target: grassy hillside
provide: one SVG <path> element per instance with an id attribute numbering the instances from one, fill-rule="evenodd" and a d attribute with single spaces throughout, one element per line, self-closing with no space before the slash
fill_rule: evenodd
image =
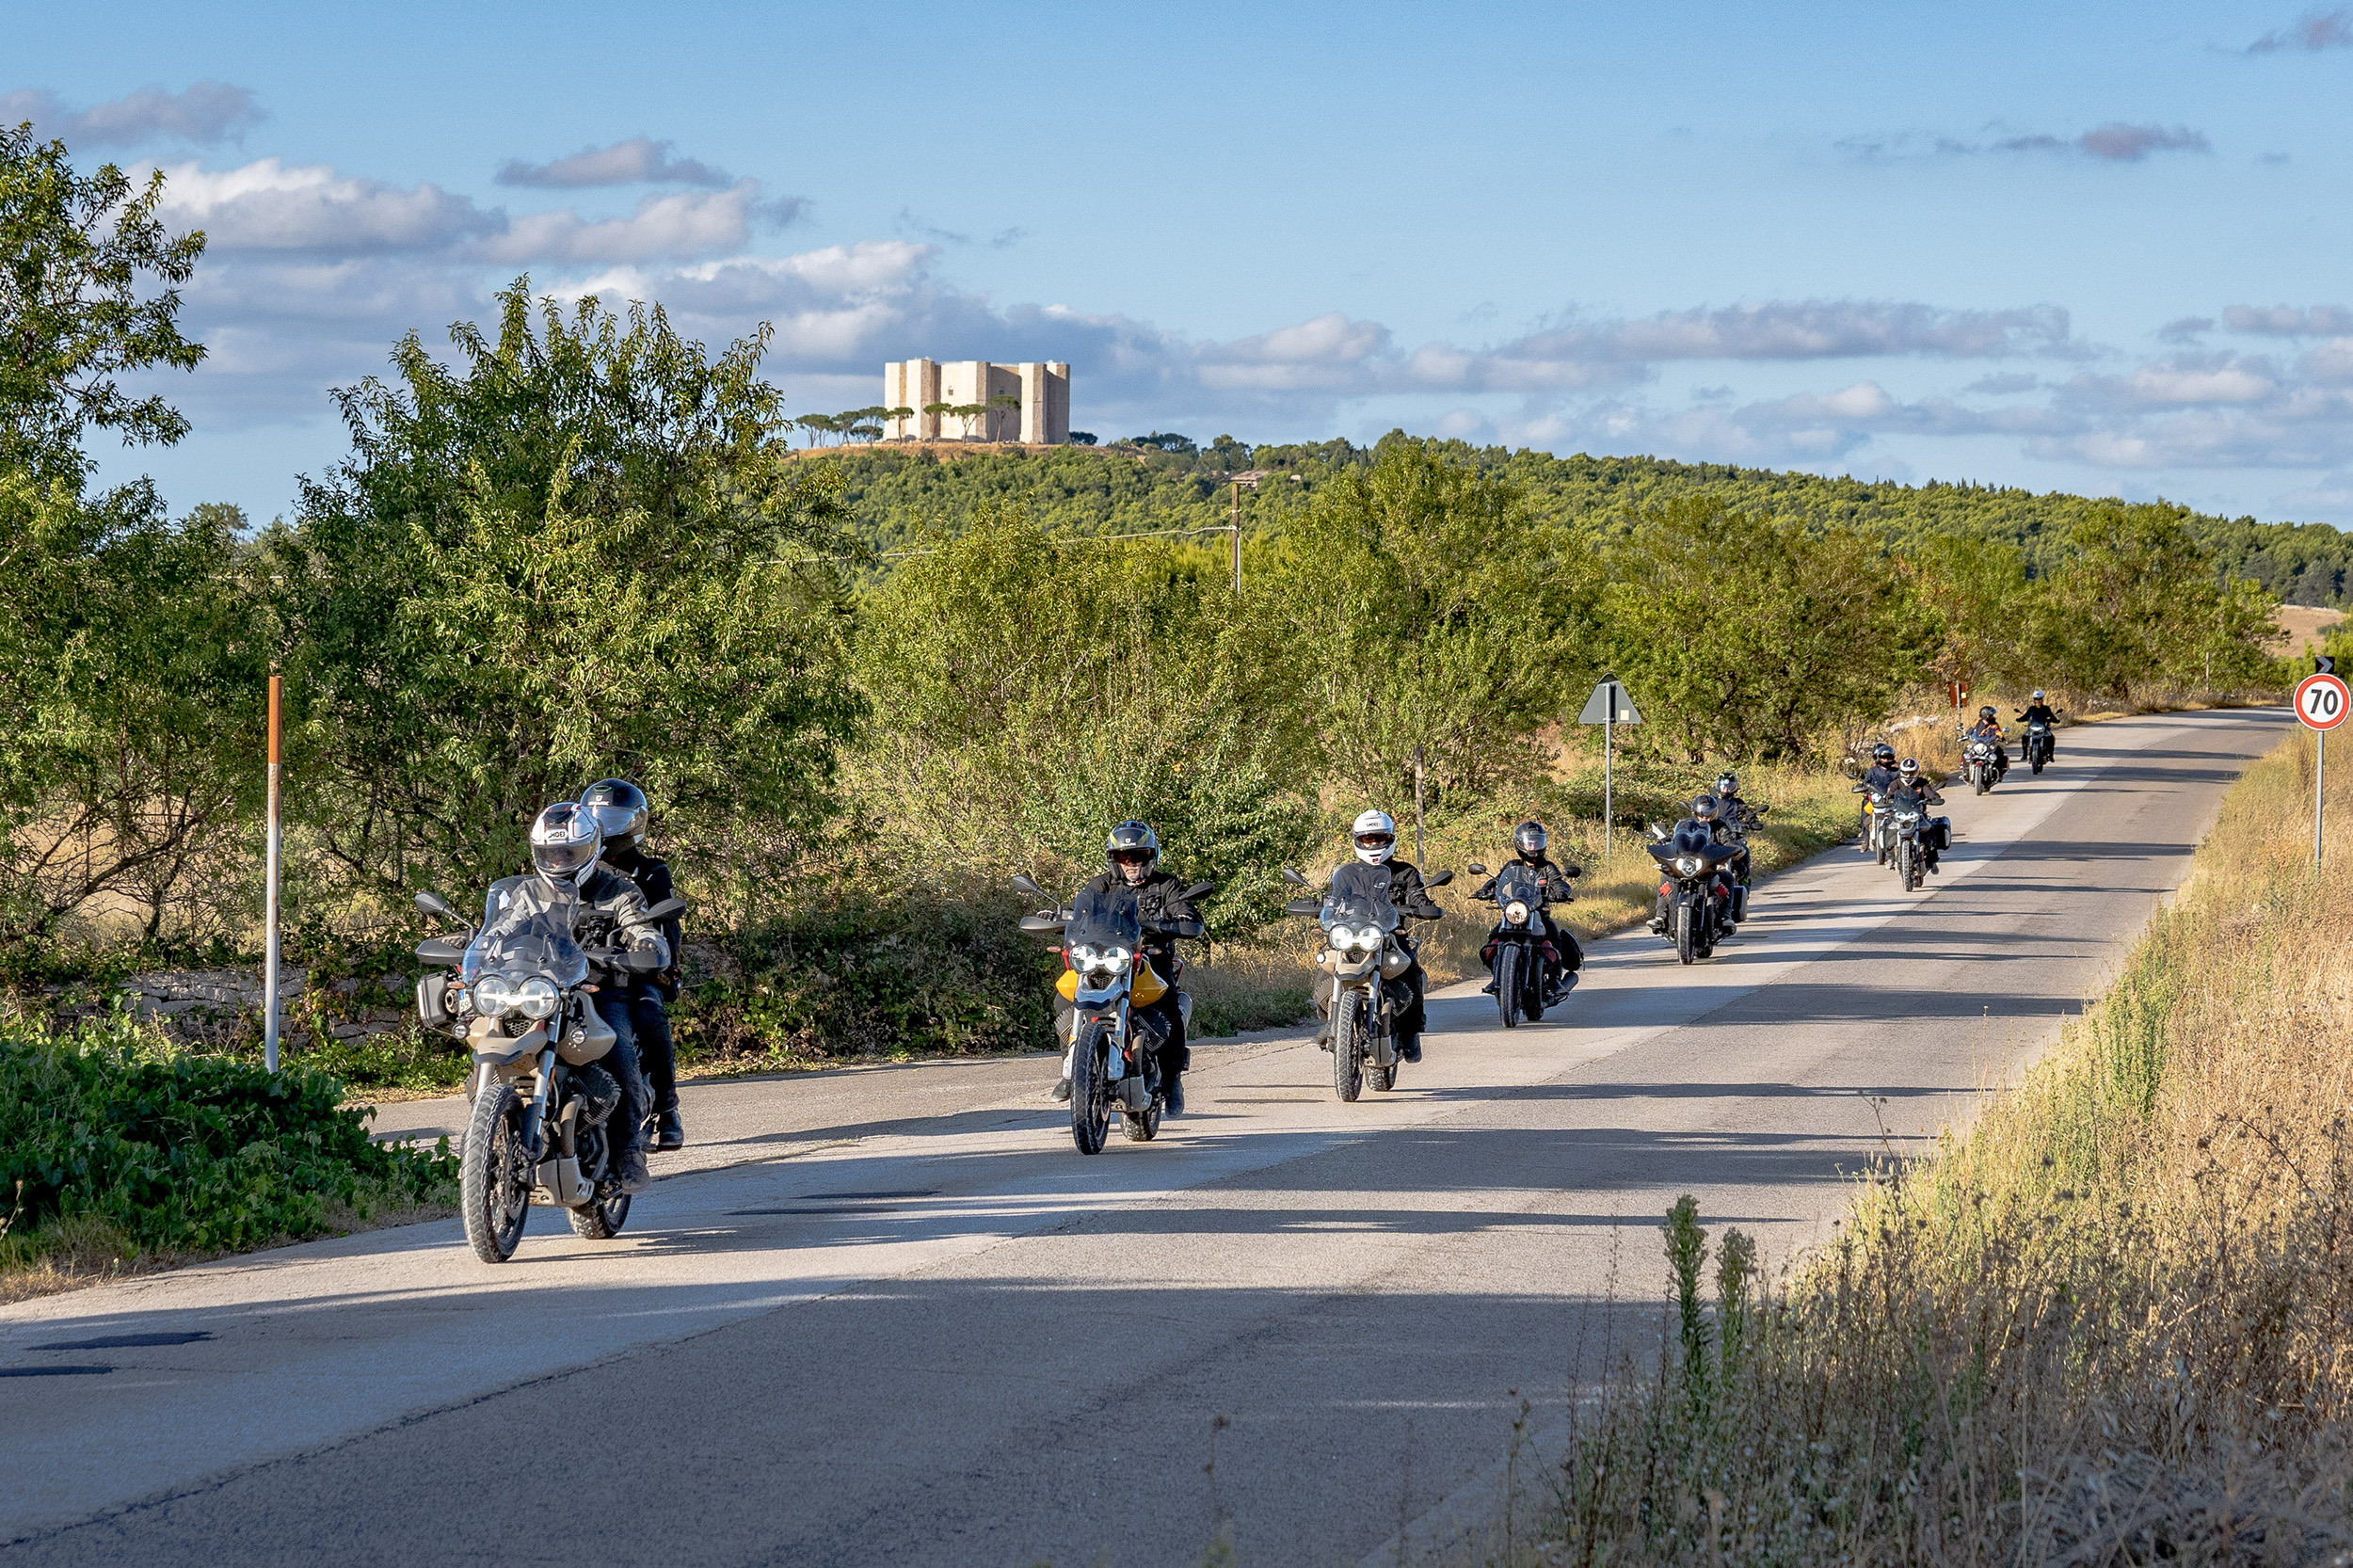
<path id="1" fill-rule="evenodd" d="M 935 522 L 953 530 L 986 502 L 1018 502 L 1052 531 L 1089 536 L 1227 523 L 1231 475 L 1255 469 L 1271 476 L 1242 496 L 1244 526 L 1252 534 L 1274 533 L 1320 483 L 1370 461 L 1374 450 L 1341 442 L 1254 448 L 1223 437 L 1193 453 L 1122 445 L 940 454 L 941 448 L 848 447 L 821 455 L 841 470 L 861 533 L 881 550 L 908 548 Z M 1444 443 L 1448 456 L 1519 483 L 1538 513 L 1599 536 L 1620 531 L 1633 515 L 1677 497 L 1705 493 L 1758 517 L 1873 533 L 1897 549 L 1927 536 L 1954 534 L 2019 547 L 2038 573 L 2058 564 L 2065 532 L 2092 498 L 1967 484 L 1905 485 L 1644 457 L 1557 456 L 1544 452 Z M 2267 523 L 2196 513 L 2192 526 L 2226 573 L 2251 578 L 2290 603 L 2345 605 L 2353 587 L 2353 538 L 2327 524 Z"/>

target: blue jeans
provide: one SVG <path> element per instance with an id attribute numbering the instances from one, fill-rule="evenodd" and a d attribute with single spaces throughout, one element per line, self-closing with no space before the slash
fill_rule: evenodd
<path id="1" fill-rule="evenodd" d="M 621 1103 L 616 1114 L 622 1125 L 612 1144 L 617 1152 L 639 1147 L 648 1112 L 648 1091 L 640 1067 L 635 1028 L 631 1000 L 616 990 L 600 990 L 594 999 L 597 1014 L 616 1034 L 616 1044 L 600 1064 L 616 1079 L 621 1090 Z"/>

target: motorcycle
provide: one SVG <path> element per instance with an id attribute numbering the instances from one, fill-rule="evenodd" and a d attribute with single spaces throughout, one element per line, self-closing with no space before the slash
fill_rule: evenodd
<path id="1" fill-rule="evenodd" d="M 2000 744 L 1988 737 L 1967 735 L 1964 731 L 1964 762 L 1966 775 L 1977 794 L 1981 795 L 1990 791 L 1998 779 L 2001 762 L 2007 760 L 1997 755 Z"/>
<path id="2" fill-rule="evenodd" d="M 1851 792 L 1865 794 L 1864 840 L 1875 855 L 1877 866 L 1889 864 L 1895 843 L 1893 817 L 1886 793 L 1858 783 Z"/>
<path id="3" fill-rule="evenodd" d="M 1927 877 L 1927 853 L 1929 846 L 1942 850 L 1950 848 L 1950 818 L 1927 816 L 1918 807 L 1907 807 L 1897 803 L 1885 808 L 1892 842 L 1887 858 L 1893 863 L 1900 883 L 1907 891 L 1919 890 Z"/>
<path id="4" fill-rule="evenodd" d="M 1544 912 L 1548 906 L 1542 879 L 1526 863 L 1515 861 L 1504 866 L 1496 875 L 1492 895 L 1499 914 L 1481 954 L 1490 968 L 1503 1027 L 1513 1029 L 1523 1016 L 1531 1022 L 1541 1021 L 1546 1007 L 1566 995 L 1578 980 L 1575 972 L 1564 972 L 1558 996 L 1547 991 L 1547 975 L 1561 973 L 1565 959 L 1549 935 Z M 1467 869 L 1473 875 L 1484 875 L 1486 867 L 1473 862 Z"/>
<path id="5" fill-rule="evenodd" d="M 429 970 L 417 982 L 416 1001 L 422 1023 L 468 1042 L 472 1053 L 472 1110 L 460 1154 L 461 1211 L 468 1240 L 482 1262 L 502 1263 L 513 1256 L 532 1204 L 563 1207 L 576 1236 L 608 1240 L 623 1228 L 632 1199 L 620 1186 L 616 1157 L 620 1130 L 610 1123 L 623 1097 L 618 1080 L 600 1064 L 616 1044 L 616 1034 L 593 1008 L 591 970 L 622 980 L 659 970 L 665 960 L 660 952 L 583 949 L 573 935 L 579 910 L 568 886 L 520 876 L 492 886 L 480 924 L 459 937 L 428 937 L 415 952 Z M 413 902 L 421 913 L 462 920 L 439 895 L 420 891 Z M 641 919 L 647 925 L 685 910 L 682 899 L 654 904 Z"/>
<path id="6" fill-rule="evenodd" d="M 1662 934 L 1675 946 L 1680 961 L 1687 965 L 1709 956 L 1716 943 L 1730 933 L 1729 898 L 1724 867 L 1740 853 L 1737 846 L 1718 843 L 1707 829 L 1687 822 L 1672 832 L 1655 823 L 1648 825 L 1653 841 L 1646 847 L 1662 867 L 1661 895 L 1668 899 L 1667 924 Z"/>
<path id="7" fill-rule="evenodd" d="M 1022 917 L 1018 928 L 1030 936 L 1053 941 L 1066 962 L 1056 989 L 1071 1004 L 1069 1047 L 1072 1137 L 1080 1154 L 1092 1156 L 1103 1151 L 1112 1113 L 1119 1113 L 1129 1142 L 1150 1142 L 1160 1129 L 1166 1103 L 1159 1063 L 1167 1026 L 1154 1009 L 1176 982 L 1159 974 L 1143 950 L 1144 932 L 1137 895 L 1129 888 L 1083 889 L 1069 904 Z M 1034 880 L 1016 873 L 1012 885 L 1030 897 L 1048 897 Z M 1186 904 L 1209 896 L 1217 884 L 1204 882 L 1183 891 Z M 1178 1011 L 1189 1025 L 1191 999 L 1179 993 Z"/>
<path id="8" fill-rule="evenodd" d="M 2037 719 L 2028 722 L 2023 748 L 2024 760 L 2030 763 L 2033 774 L 2040 775 L 2052 759 L 2055 747 L 2051 726 L 2047 721 Z"/>
<path id="9" fill-rule="evenodd" d="M 1328 1010 L 1336 1094 L 1342 1102 L 1355 1102 L 1365 1085 L 1385 1093 L 1394 1087 L 1408 1034 L 1400 1028 L 1399 1017 L 1412 1006 L 1412 987 L 1403 980 L 1415 965 L 1414 948 L 1403 929 L 1403 916 L 1389 898 L 1390 873 L 1385 867 L 1353 863 L 1337 869 L 1322 897 L 1291 900 L 1286 913 L 1317 918 L 1325 940 L 1314 962 L 1330 976 Z M 1299 872 L 1284 867 L 1282 877 L 1295 888 L 1308 886 Z M 1432 889 L 1452 881 L 1451 872 L 1425 879 Z"/>

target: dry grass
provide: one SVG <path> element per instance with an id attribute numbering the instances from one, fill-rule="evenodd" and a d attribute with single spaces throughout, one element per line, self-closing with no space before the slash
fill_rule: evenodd
<path id="1" fill-rule="evenodd" d="M 1671 1301 L 1660 1358 L 1577 1409 L 1569 1455 L 1547 1488 L 1521 1488 L 1511 1535 L 1449 1554 L 1449 1560 L 1529 1563 L 2052 1564 L 2346 1562 L 2353 1558 L 2353 967 L 2341 936 L 2353 918 L 2353 836 L 2342 835 L 2320 878 L 2310 864 L 2310 742 L 2299 730 L 2233 788 L 2184 893 L 2133 952 L 2118 984 L 1966 1137 L 1862 1189 L 1841 1240 L 1780 1289 L 1759 1288 L 1745 1238 L 1721 1238 L 1712 1308 L 1701 1289 L 1707 1241 L 1686 1207 L 1667 1225 Z M 2339 814 L 2353 807 L 2351 782 L 2330 792 Z"/>

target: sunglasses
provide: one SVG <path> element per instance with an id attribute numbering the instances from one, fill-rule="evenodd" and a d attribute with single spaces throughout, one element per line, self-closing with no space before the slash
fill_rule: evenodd
<path id="1" fill-rule="evenodd" d="M 1152 852 L 1141 850 L 1120 850 L 1113 853 L 1111 857 L 1114 862 L 1122 864 L 1137 864 L 1147 863 L 1155 857 Z"/>
<path id="2" fill-rule="evenodd" d="M 1355 841 L 1360 845 L 1366 847 L 1384 847 L 1391 845 L 1395 842 L 1394 835 L 1376 834 L 1359 835 Z"/>

